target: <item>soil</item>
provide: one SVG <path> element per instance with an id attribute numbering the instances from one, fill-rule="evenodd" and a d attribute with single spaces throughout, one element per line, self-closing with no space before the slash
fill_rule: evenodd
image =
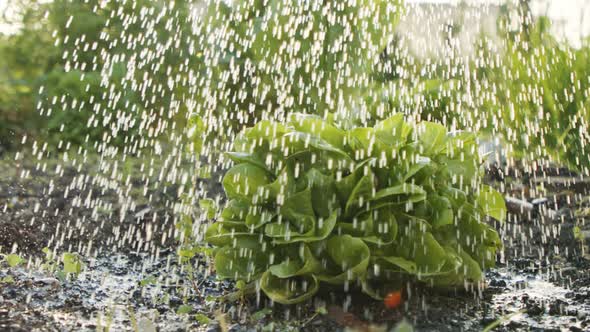
<path id="1" fill-rule="evenodd" d="M 39 161 L 30 155 L 17 159 L 6 154 L 0 162 L 0 253 L 16 252 L 28 261 L 16 267 L 0 266 L 0 331 L 200 331 L 301 330 L 318 331 L 352 329 L 367 331 L 387 330 L 405 318 L 418 331 L 480 331 L 501 318 L 495 331 L 590 331 L 590 262 L 587 251 L 590 186 L 577 174 L 556 168 L 511 176 L 511 171 L 488 171 L 488 181 L 528 208 L 512 207 L 512 213 L 505 223 L 494 224 L 504 239 L 504 251 L 499 255 L 497 267 L 486 273 L 487 286 L 479 294 L 458 290 L 442 292 L 414 285 L 403 291 L 404 303 L 397 309 L 386 309 L 381 303 L 354 292 L 345 293 L 340 289 L 325 289 L 313 302 L 291 307 L 270 303 L 263 296 L 218 302 L 220 297 L 236 291 L 232 283 L 217 280 L 206 257 L 199 254 L 188 264 L 181 264 L 176 253 L 179 234 L 175 226 L 177 213 L 184 192 L 190 188 L 207 192 L 212 199 L 222 194 L 217 174 L 205 182 L 183 181 L 181 175 L 169 181 L 158 181 L 162 168 L 164 176 L 189 170 L 190 164 L 169 170 L 167 161 L 147 158 L 131 159 L 118 166 L 122 173 L 114 176 L 106 161 L 88 155 L 86 162 L 71 160 L 65 163 L 61 155 Z M 51 269 L 42 250 L 45 246 L 58 255 L 64 252 L 78 253 L 84 264 L 81 274 L 64 276 Z M 316 313 L 318 307 L 326 307 L 326 313 Z"/>

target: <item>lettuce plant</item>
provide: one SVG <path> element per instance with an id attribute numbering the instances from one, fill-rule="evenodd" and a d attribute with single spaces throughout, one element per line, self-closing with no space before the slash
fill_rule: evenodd
<path id="1" fill-rule="evenodd" d="M 487 216 L 503 221 L 506 210 L 503 198 L 499 193 L 481 183 L 480 160 L 474 134 L 463 132 L 449 135 L 442 125 L 430 122 L 411 124 L 405 121 L 402 114 L 397 114 L 372 126 L 343 130 L 330 121 L 313 115 L 293 114 L 285 124 L 264 120 L 242 131 L 234 143 L 234 151 L 227 154 L 235 164 L 225 175 L 223 184 L 228 200 L 217 221 L 206 229 L 205 240 L 215 247 L 214 260 L 218 277 L 256 284 L 268 297 L 279 303 L 290 304 L 306 300 L 317 292 L 321 283 L 336 285 L 358 286 L 369 295 L 380 297 L 379 289 L 386 285 L 411 279 L 434 286 L 453 287 L 477 283 L 483 279 L 482 269 L 493 266 L 497 249 L 502 245 L 496 231 L 484 222 Z"/>

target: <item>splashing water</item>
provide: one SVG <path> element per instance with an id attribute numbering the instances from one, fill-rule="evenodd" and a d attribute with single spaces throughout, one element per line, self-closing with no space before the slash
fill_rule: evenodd
<path id="1" fill-rule="evenodd" d="M 329 330 L 344 326 L 367 331 L 369 324 L 392 326 L 406 316 L 417 330 L 480 330 L 501 316 L 524 310 L 501 323 L 506 329 L 553 328 L 587 329 L 590 325 L 587 240 L 590 202 L 590 53 L 585 16 L 590 7 L 564 3 L 563 8 L 580 8 L 579 29 L 555 16 L 555 3 L 544 1 L 475 2 L 355 0 L 83 1 L 57 0 L 14 4 L 13 19 L 20 27 L 0 39 L 0 67 L 10 74 L 0 80 L 0 233 L 0 327 L 12 329 L 163 330 L 210 327 Z M 394 290 L 400 301 L 391 311 L 364 294 L 381 297 Z"/>

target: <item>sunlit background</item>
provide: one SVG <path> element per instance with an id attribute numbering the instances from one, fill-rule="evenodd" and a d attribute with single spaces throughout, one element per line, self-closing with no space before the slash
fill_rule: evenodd
<path id="1" fill-rule="evenodd" d="M 488 331 L 498 326 L 512 331 L 538 329 L 583 331 L 590 328 L 589 286 L 590 254 L 590 0 L 518 0 L 500 1 L 406 0 L 403 7 L 393 0 L 338 1 L 250 0 L 0 0 L 0 330 L 102 330 L 169 331 L 214 329 L 237 331 L 263 327 L 267 330 L 330 330 L 347 327 L 372 332 L 368 325 L 414 327 L 419 331 Z M 382 215 L 355 211 L 371 207 L 378 191 L 392 209 Z M 340 274 L 319 275 L 320 268 L 328 269 L 326 250 L 332 255 L 329 267 Z M 393 284 L 368 284 L 369 277 L 383 277 Z M 265 288 L 258 273 L 251 281 L 251 270 L 264 269 Z M 322 244 L 289 247 L 293 230 L 295 242 Z M 433 290 L 436 285 L 454 287 L 452 292 Z M 347 268 L 360 258 L 360 272 Z M 283 214 L 296 228 L 283 227 Z M 353 240 L 340 236 L 350 231 Z"/>

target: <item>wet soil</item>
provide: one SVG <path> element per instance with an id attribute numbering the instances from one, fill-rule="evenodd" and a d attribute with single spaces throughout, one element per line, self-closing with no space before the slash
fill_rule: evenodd
<path id="1" fill-rule="evenodd" d="M 95 162 L 64 162 L 60 155 L 37 164 L 37 159 L 24 157 L 16 161 L 5 156 L 0 163 L 0 253 L 17 252 L 28 261 L 17 267 L 8 267 L 6 263 L 0 263 L 0 331 L 239 331 L 262 330 L 293 331 L 299 330 L 322 331 L 350 328 L 367 331 L 389 328 L 405 318 L 419 331 L 479 331 L 498 320 L 503 320 L 494 331 L 590 331 L 590 262 L 587 252 L 590 212 L 589 187 L 578 174 L 556 168 L 540 173 L 488 171 L 488 182 L 501 189 L 516 202 L 507 221 L 494 224 L 504 239 L 504 249 L 498 257 L 497 267 L 487 273 L 487 286 L 478 293 L 457 290 L 442 292 L 414 285 L 404 290 L 404 304 L 396 310 L 386 309 L 382 304 L 355 292 L 345 293 L 340 289 L 326 289 L 311 303 L 290 307 L 270 303 L 262 296 L 226 302 L 219 301 L 220 297 L 236 291 L 231 283 L 218 281 L 205 256 L 199 254 L 186 265 L 177 261 L 178 232 L 175 225 L 182 194 L 190 190 L 206 191 L 213 198 L 221 193 L 217 179 L 201 182 L 182 181 L 182 174 L 169 181 L 158 181 L 163 167 L 165 176 L 184 172 L 185 168 L 166 169 L 167 161 L 146 162 L 146 158 L 127 161 L 117 175 L 97 158 Z M 50 268 L 41 250 L 45 246 L 55 253 L 71 252 L 79 254 L 84 264 L 82 274 L 63 277 Z M 316 307 L 327 307 L 327 314 L 315 314 Z"/>

